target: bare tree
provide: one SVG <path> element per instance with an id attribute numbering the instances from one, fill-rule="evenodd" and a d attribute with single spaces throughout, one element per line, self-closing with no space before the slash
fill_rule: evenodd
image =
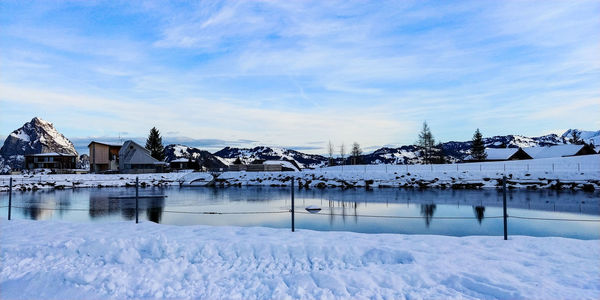
<path id="1" fill-rule="evenodd" d="M 354 165 L 358 164 L 360 160 L 360 156 L 362 153 L 362 151 L 359 144 L 356 142 L 354 142 L 352 148 L 351 152 L 352 160 L 352 164 Z"/>
<path id="2" fill-rule="evenodd" d="M 346 164 L 343 162 L 345 162 L 345 158 L 346 152 L 345 145 L 343 142 L 340 147 L 340 155 L 342 160 L 342 164 Z"/>
<path id="3" fill-rule="evenodd" d="M 334 146 L 331 141 L 329 141 L 328 146 L 329 162 L 329 166 L 335 165 L 334 164 L 333 156 L 334 154 Z"/>

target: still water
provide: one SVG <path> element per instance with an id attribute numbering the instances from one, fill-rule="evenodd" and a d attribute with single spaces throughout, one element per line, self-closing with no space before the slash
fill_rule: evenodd
<path id="1" fill-rule="evenodd" d="M 312 189 L 295 191 L 296 228 L 318 230 L 338 230 L 371 233 L 435 234 L 455 236 L 478 235 L 503 235 L 502 202 L 502 192 L 494 190 L 412 190 L 408 189 L 342 190 L 337 189 L 321 190 Z M 202 187 L 140 188 L 139 218 L 165 224 L 182 225 L 202 224 L 207 225 L 260 226 L 290 228 L 290 216 L 291 198 L 289 188 L 252 187 L 208 188 Z M 600 193 L 594 192 L 538 190 L 540 191 L 514 190 L 508 192 L 508 215 L 532 218 L 582 220 L 589 221 L 568 221 L 508 218 L 509 235 L 554 236 L 588 239 L 600 239 Z M 85 189 L 20 192 L 13 193 L 13 204 L 12 215 L 13 219 L 58 220 L 81 222 L 135 221 L 135 188 L 86 188 Z M 7 215 L 8 193 L 0 193 L 0 217 L 5 219 Z M 321 208 L 320 212 L 311 214 L 304 209 L 311 205 Z"/>

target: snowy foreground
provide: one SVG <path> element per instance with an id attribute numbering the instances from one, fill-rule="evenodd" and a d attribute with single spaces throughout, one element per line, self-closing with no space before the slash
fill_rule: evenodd
<path id="1" fill-rule="evenodd" d="M 1 221 L 0 250 L 0 299 L 112 299 L 135 298 L 278 299 L 302 298 L 336 299 L 471 298 L 536 299 L 600 299 L 600 242 L 558 238 L 540 238 L 517 236 L 505 241 L 500 237 L 456 237 L 415 235 L 363 234 L 343 232 L 319 232 L 303 230 L 294 233 L 283 229 L 197 226 L 179 227 L 144 222 L 137 225 L 131 222 L 82 224 L 57 222 L 13 220 Z"/>

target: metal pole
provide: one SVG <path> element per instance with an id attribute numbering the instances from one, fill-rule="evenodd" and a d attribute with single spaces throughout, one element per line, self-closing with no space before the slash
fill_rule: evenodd
<path id="1" fill-rule="evenodd" d="M 139 200 L 138 197 L 139 179 L 140 178 L 136 177 L 136 186 L 135 203 L 135 209 L 136 225 L 139 221 L 138 215 L 139 203 L 138 205 Z"/>
<path id="2" fill-rule="evenodd" d="M 506 189 L 506 176 L 503 176 L 503 182 L 502 180 L 503 190 L 503 214 L 504 236 L 504 240 L 507 240 L 507 235 L 508 237 L 507 230 L 507 212 Z"/>
<path id="3" fill-rule="evenodd" d="M 291 189 L 291 231 L 294 232 L 295 230 L 295 207 L 294 188 L 294 179 L 292 176 Z"/>
<path id="4" fill-rule="evenodd" d="M 8 220 L 11 220 L 11 215 L 12 197 L 12 180 L 13 182 L 12 176 L 9 180 L 9 195 L 8 212 Z"/>

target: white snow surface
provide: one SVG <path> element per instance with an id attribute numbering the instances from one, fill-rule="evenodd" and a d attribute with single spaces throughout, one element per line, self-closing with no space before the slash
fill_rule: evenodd
<path id="1" fill-rule="evenodd" d="M 562 238 L 513 236 L 506 242 L 500 237 L 452 237 L 429 235 L 364 234 L 344 232 L 321 232 L 302 230 L 293 233 L 288 230 L 253 227 L 167 226 L 149 222 L 75 223 L 48 221 L 2 220 L 0 230 L 0 296 L 4 299 L 136 299 L 140 298 L 265 299 L 497 299 L 598 299 L 600 295 L 600 244 L 598 240 L 587 241 Z"/>
<path id="2" fill-rule="evenodd" d="M 420 187 L 424 184 L 429 187 L 448 187 L 454 184 L 478 184 L 482 187 L 497 188 L 500 180 L 505 174 L 509 179 L 509 187 L 520 188 L 529 188 L 534 185 L 538 188 L 553 188 L 559 181 L 564 184 L 561 188 L 570 188 L 581 189 L 585 185 L 591 185 L 596 189 L 600 188 L 600 154 L 582 156 L 524 160 L 474 163 L 430 165 L 367 165 L 337 166 L 299 172 L 226 172 L 217 178 L 227 184 L 256 185 L 287 185 L 292 177 L 312 187 L 364 187 L 368 181 L 372 181 L 370 187 Z"/>

